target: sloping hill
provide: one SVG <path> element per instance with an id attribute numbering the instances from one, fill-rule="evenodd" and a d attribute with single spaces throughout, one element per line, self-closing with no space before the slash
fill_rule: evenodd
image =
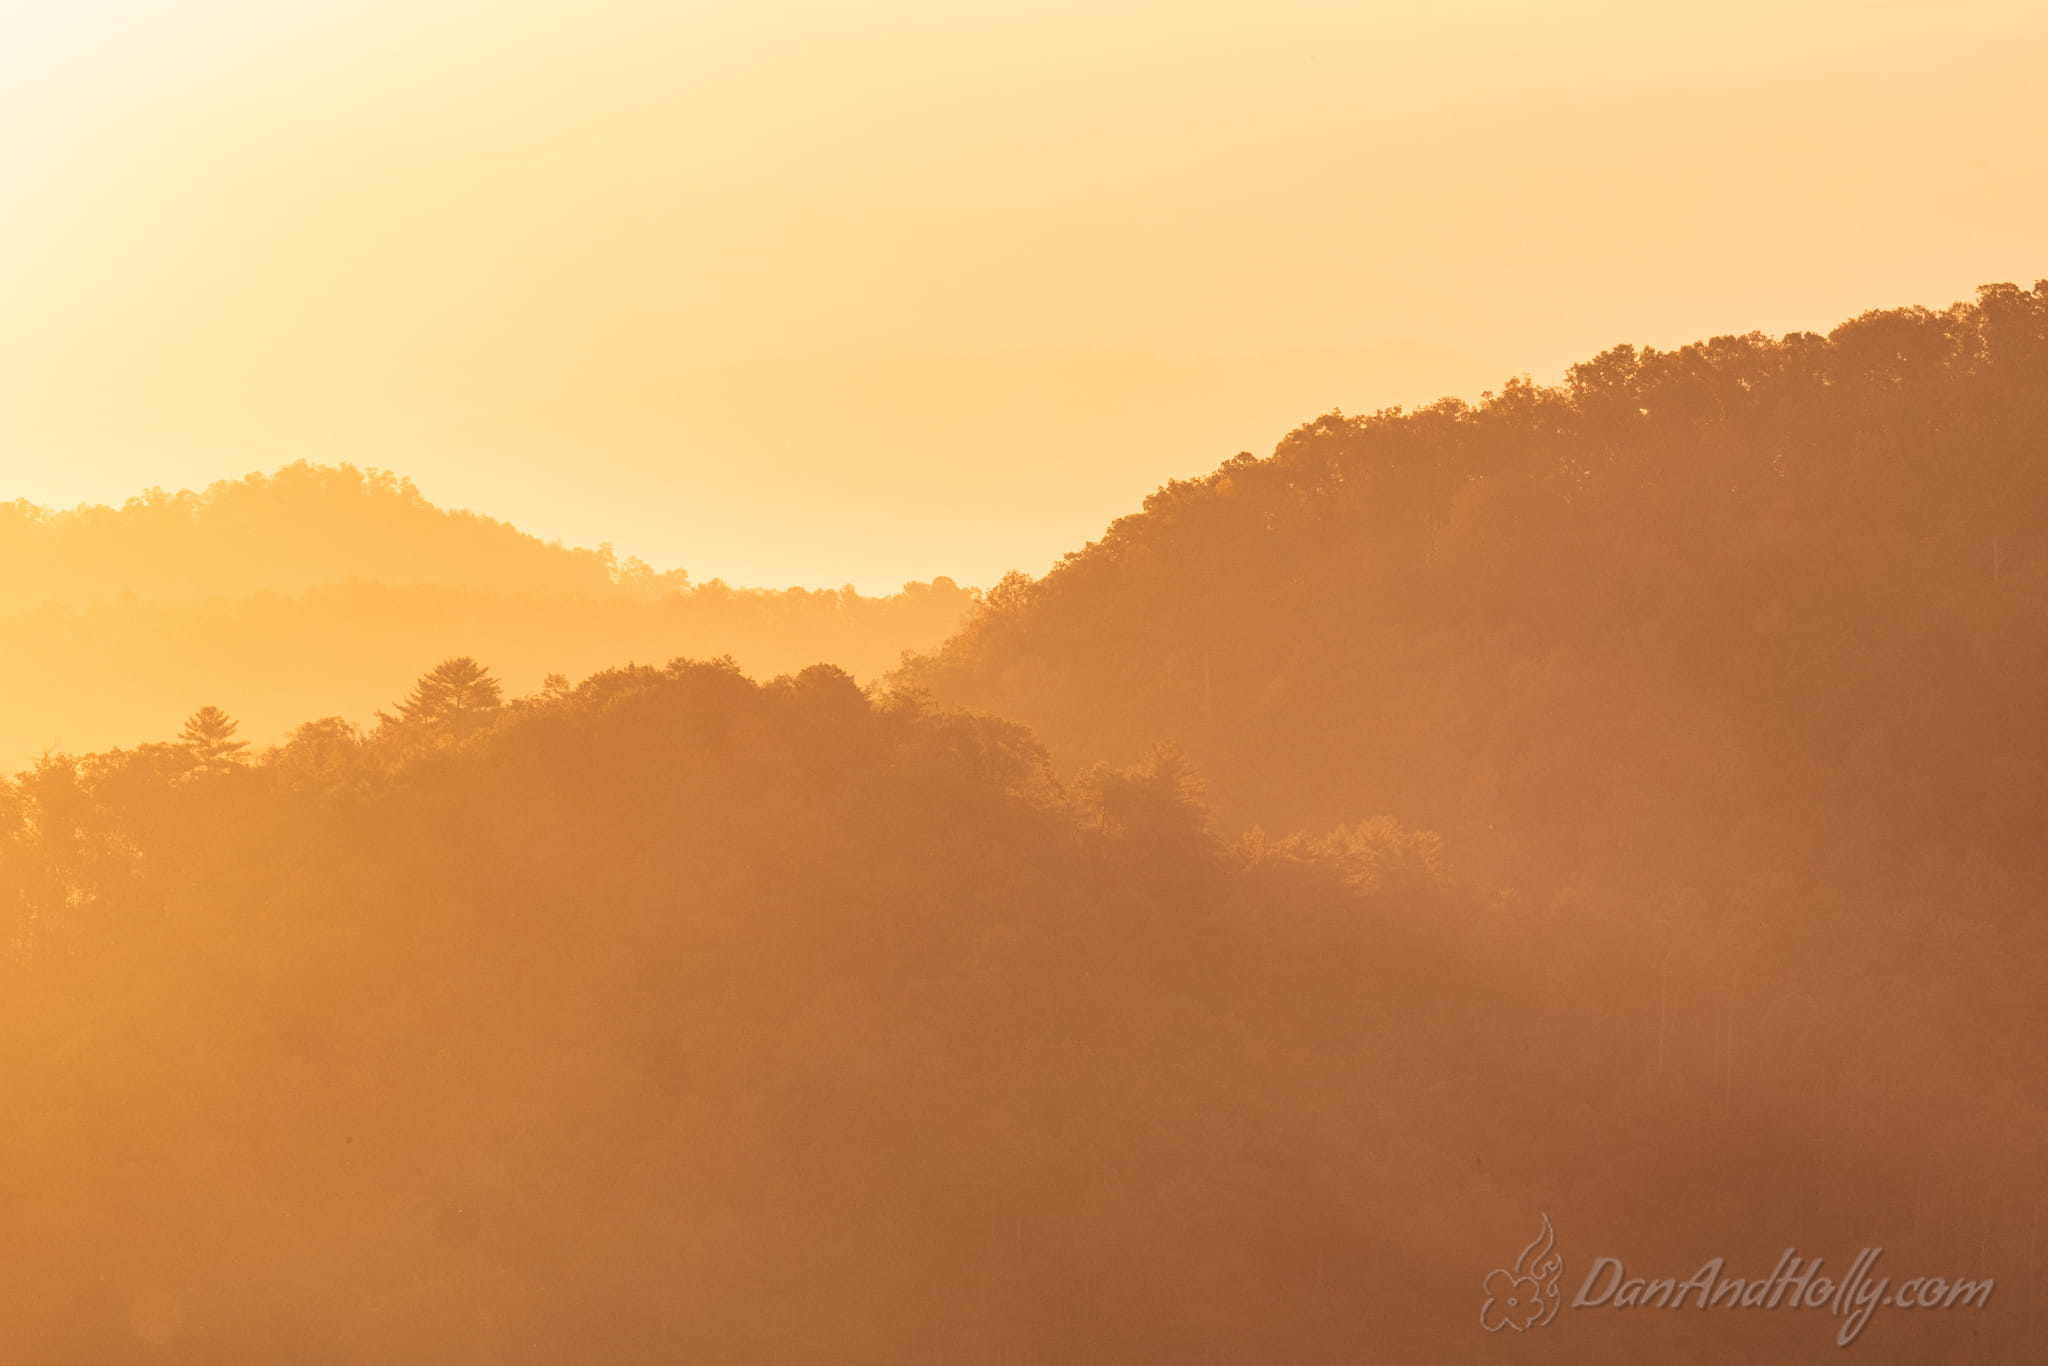
<path id="1" fill-rule="evenodd" d="M 1987 286 L 1974 304 L 1869 313 L 1823 335 L 1723 337 L 1669 352 L 1618 347 L 1575 368 L 1561 388 L 1512 383 L 1480 404 L 1320 418 L 1289 435 L 1269 459 L 1238 456 L 1204 479 L 1169 485 L 1040 580 L 1007 579 L 958 638 L 902 673 L 899 683 L 1029 723 L 1064 763 L 1127 758 L 1158 739 L 1180 740 L 1207 775 L 1229 821 L 1285 828 L 1332 825 L 1382 811 L 1443 832 L 1459 868 L 1521 886 L 1693 889 L 1717 900 L 1758 875 L 2013 898 L 2001 879 L 2042 874 L 2038 821 L 2048 793 L 2048 287 Z"/>
<path id="2" fill-rule="evenodd" d="M 1442 883 L 1425 838 L 1377 823 L 1326 841 L 1219 840 L 1172 755 L 1064 785 L 1014 724 L 870 698 L 829 667 L 758 686 L 728 667 L 682 662 L 356 733 L 318 722 L 248 762 L 179 745 L 52 761 L 0 789 L 0 1065 L 11 1110 L 0 1132 L 0 1316 L 22 1361 L 710 1362 L 792 1366 L 949 1366 L 990 1356 L 1088 1366 L 1499 1360 L 1479 1321 L 1481 1279 L 1556 1213 L 1576 1284 L 1598 1252 L 1686 1275 L 1710 1252 L 1759 1277 L 1787 1244 L 1838 1265 L 1867 1240 L 1907 1273 L 2004 1276 L 1990 1313 L 1880 1315 L 1857 1351 L 1871 1362 L 2031 1361 L 2025 1258 L 2043 1113 L 2039 1063 L 1985 1039 L 2032 1037 L 2038 929 L 1997 945 L 2011 972 L 1973 975 L 1972 1035 L 1920 987 L 1943 974 L 1908 937 L 1859 933 L 1859 907 L 1757 906 L 1725 925 L 1559 917 Z M 1604 1365 L 1695 1358 L 1704 1327 L 1740 1360 L 1805 1360 L 1833 1349 L 1831 1315 L 1588 1312 L 1517 1345 L 1530 1360 Z"/>
<path id="3" fill-rule="evenodd" d="M 498 520 L 432 505 L 408 482 L 386 472 L 300 464 L 213 485 L 203 491 L 147 491 L 118 508 L 91 505 L 58 512 L 23 502 L 0 504 L 0 613 L 55 604 L 77 605 L 125 597 L 155 600 L 231 597 L 261 592 L 290 593 L 356 578 L 396 585 L 429 584 L 487 590 L 601 592 L 612 588 L 615 567 L 607 554 L 542 542 Z"/>

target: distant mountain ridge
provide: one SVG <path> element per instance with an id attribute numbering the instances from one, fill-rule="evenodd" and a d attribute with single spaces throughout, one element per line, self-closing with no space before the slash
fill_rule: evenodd
<path id="1" fill-rule="evenodd" d="M 520 690 L 537 690 L 548 673 L 583 674 L 618 662 L 727 657 L 762 678 L 828 662 L 868 682 L 899 664 L 906 651 L 933 648 L 958 625 L 976 594 L 943 576 L 882 597 L 845 590 L 745 589 L 652 569 L 638 560 L 544 542 L 500 520 L 432 505 L 410 482 L 385 472 L 301 463 L 190 493 L 148 492 L 123 504 L 51 512 L 22 502 L 0 505 L 0 660 L 0 772 L 19 768 L 46 750 L 80 752 L 165 738 L 198 705 L 220 705 L 263 741 L 310 716 L 338 715 L 360 722 L 391 701 L 390 688 L 452 653 L 475 652 Z"/>
<path id="2" fill-rule="evenodd" d="M 97 504 L 53 511 L 22 501 L 0 504 L 0 612 L 63 603 L 77 605 L 129 595 L 152 600 L 215 598 L 257 592 L 290 592 L 355 579 L 402 585 L 428 583 L 479 589 L 597 593 L 612 588 L 618 567 L 606 552 L 552 545 L 487 516 L 434 506 L 410 481 L 383 471 L 297 462 L 270 474 L 220 481 L 201 491 L 148 490 L 117 508 Z"/>

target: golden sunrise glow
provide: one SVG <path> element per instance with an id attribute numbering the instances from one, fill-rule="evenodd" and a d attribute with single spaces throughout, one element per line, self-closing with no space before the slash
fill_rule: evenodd
<path id="1" fill-rule="evenodd" d="M 307 458 L 399 469 L 438 501 L 502 516 L 527 530 L 747 584 L 893 587 L 938 573 L 985 585 L 1011 567 L 1037 573 L 1170 476 L 1196 474 L 1314 412 L 1475 395 L 1515 372 L 1552 380 L 1568 362 L 1620 340 L 1673 344 L 1727 330 L 1821 328 L 1874 304 L 1948 303 L 1987 279 L 2031 279 L 2048 206 L 2048 99 L 2036 74 L 2048 13 L 2032 4 L 1079 4 L 496 4 L 375 0 L 355 5 L 16 1 L 0 22 L 0 492 L 58 506 L 205 483 Z"/>
<path id="2" fill-rule="evenodd" d="M 2035 1366 L 2043 1360 L 2048 912 L 2048 3 L 1581 0 L 0 0 L 0 1366 L 1760 1366 L 1852 1355 L 1858 1366 Z"/>

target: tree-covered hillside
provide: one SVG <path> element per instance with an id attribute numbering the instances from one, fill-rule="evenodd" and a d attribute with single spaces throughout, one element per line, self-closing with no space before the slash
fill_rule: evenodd
<path id="1" fill-rule="evenodd" d="M 1314 828 L 1384 812 L 1443 833 L 1461 871 L 1527 889 L 1590 883 L 1639 895 L 1678 890 L 1719 902 L 1761 874 L 1861 895 L 1904 887 L 1964 904 L 2039 904 L 2048 768 L 2048 286 L 1987 286 L 1972 305 L 1868 313 L 1823 335 L 1729 336 L 1667 352 L 1620 346 L 1574 368 L 1559 388 L 1513 382 L 1481 404 L 1319 418 L 1289 435 L 1269 459 L 1240 455 L 1203 479 L 1170 485 L 1040 580 L 1008 579 L 957 639 L 903 673 L 903 684 L 1029 723 L 1064 764 L 1128 758 L 1159 739 L 1180 741 L 1208 775 L 1229 823 Z"/>
<path id="2" fill-rule="evenodd" d="M 1062 781 L 1017 725 L 868 695 L 828 667 L 757 685 L 723 663 L 614 670 L 512 701 L 474 661 L 453 659 L 422 679 L 368 733 L 335 718 L 307 723 L 276 748 L 244 747 L 217 708 L 196 712 L 177 741 L 44 762 L 0 787 L 0 1057 L 10 1108 L 0 1139 L 0 1316 L 22 1361 L 530 1363 L 1085 1363 L 1493 1361 L 1503 1344 L 1479 1331 L 1480 1283 L 1554 1213 L 1576 1275 L 1601 1251 L 1688 1271 L 1710 1252 L 1761 1273 L 1788 1242 L 1842 1260 L 1870 1241 L 1923 1273 L 1975 1274 L 2025 1256 L 2043 1123 L 2039 1067 L 1956 1026 L 1952 998 L 1895 984 L 1936 961 L 1857 933 L 1858 907 L 1753 904 L 1713 917 L 1564 915 L 1447 882 L 1435 838 L 1379 820 L 1308 839 L 1219 837 L 1186 763 L 1170 751 Z M 1699 1359 L 1705 1336 L 1751 1360 L 1830 1352 L 1827 1315 L 1637 1316 L 1587 1313 L 1514 1347 L 1555 1363 Z M 2002 1282 L 1997 1312 L 1882 1316 L 1856 1350 L 1870 1362 L 2025 1361 L 2033 1287 Z M 2031 1028 L 2029 980 L 1982 980 L 1980 1009 Z M 2038 961 L 2039 936 L 2010 942 L 2015 962 Z"/>

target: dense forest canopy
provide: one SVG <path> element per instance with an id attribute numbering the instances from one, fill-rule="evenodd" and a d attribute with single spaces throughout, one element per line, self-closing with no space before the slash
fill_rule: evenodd
<path id="1" fill-rule="evenodd" d="M 1041 579 L 1008 578 L 957 638 L 902 673 L 900 683 L 1027 722 L 1064 763 L 1129 758 L 1159 739 L 1179 740 L 1208 776 L 1229 824 L 1312 829 L 1383 812 L 1443 833 L 1464 873 L 1530 888 L 1590 882 L 1645 894 L 1687 888 L 1717 900 L 1762 871 L 1861 894 L 1905 882 L 1930 895 L 2019 906 L 2041 892 L 2048 761 L 2048 286 L 1989 285 L 1972 304 L 1868 313 L 1824 335 L 1729 336 L 1671 351 L 1618 347 L 1574 368 L 1561 387 L 1512 382 L 1475 407 L 1451 399 L 1419 411 L 1325 416 L 1290 434 L 1266 460 L 1240 454 L 1204 479 L 1171 484 Z"/>
<path id="2" fill-rule="evenodd" d="M 1705 1247 L 1766 1266 L 1787 1242 L 1832 1252 L 1875 1239 L 1926 1271 L 2014 1257 L 2028 1236 L 2026 1204 L 1988 1209 L 1986 1191 L 2023 1189 L 2042 1157 L 2041 1077 L 1954 1027 L 1953 1001 L 1896 989 L 1854 906 L 1749 904 L 1732 915 L 1556 913 L 1448 881 L 1435 838 L 1379 819 L 1307 839 L 1220 835 L 1187 762 L 1171 750 L 1064 779 L 1015 723 L 869 694 L 828 666 L 757 685 L 726 662 L 617 669 L 510 700 L 476 660 L 451 659 L 402 691 L 375 729 L 315 720 L 271 748 L 242 747 L 229 716 L 202 710 L 175 742 L 42 763 L 0 788 L 0 1056 L 13 1116 L 0 1135 L 0 1313 L 22 1360 L 863 1363 L 1074 1362 L 1480 1360 L 1476 1287 L 1540 1210 L 1568 1209 L 1573 1230 L 1628 1230 L 1634 1257 L 1676 1265 Z M 1873 1362 L 2021 1359 L 2032 1287 L 2009 1288 L 2017 1314 L 1892 1316 L 1856 1347 Z M 1516 1345 L 1549 1362 L 1689 1360 L 1707 1328 L 1677 1316 Z M 1834 1350 L 1808 1316 L 1743 1315 L 1709 1325 L 1750 1360 Z M 2030 1021 L 2030 993 L 1986 991 L 2001 1027 Z"/>
<path id="3" fill-rule="evenodd" d="M 307 660 L 347 684 L 324 704 L 252 723 L 231 677 L 178 672 L 197 626 L 120 659 L 139 696 L 190 693 L 140 744 L 51 752 L 0 784 L 0 1318 L 24 1360 L 950 1364 L 1496 1361 L 1476 1321 L 1481 1281 L 1551 1213 L 1582 1271 L 1595 1252 L 1685 1275 L 1710 1254 L 1761 1273 L 1789 1245 L 1837 1262 L 1882 1246 L 1902 1275 L 1995 1276 L 1996 1312 L 1882 1315 L 1854 1349 L 1871 1362 L 2032 1362 L 2048 1059 L 2037 965 L 2048 959 L 2048 290 L 1986 289 L 1974 305 L 1865 315 L 1828 335 L 1615 349 L 1555 388 L 1511 384 L 1480 405 L 1331 416 L 1172 486 L 1039 581 L 1014 576 L 972 601 L 948 581 L 884 599 L 610 587 L 350 583 L 174 602 L 55 604 L 42 660 L 20 677 L 92 678 L 78 623 L 206 622 L 234 673 L 284 699 L 327 695 L 264 677 L 266 654 Z M 1533 1361 L 1801 1361 L 1837 1349 L 1808 1315 L 1585 1317 L 1512 1346 Z M 729 658 L 603 668 L 574 684 L 544 653 L 636 655 L 717 610 L 760 629 L 761 651 L 800 663 L 766 683 Z M 906 635 L 974 603 L 966 627 L 866 688 L 801 653 L 869 611 Z"/>
<path id="4" fill-rule="evenodd" d="M 2048 195 L 2048 0 L 1335 3 L 1331 0 L 0 0 L 0 1366 L 2048 1366 Z"/>

